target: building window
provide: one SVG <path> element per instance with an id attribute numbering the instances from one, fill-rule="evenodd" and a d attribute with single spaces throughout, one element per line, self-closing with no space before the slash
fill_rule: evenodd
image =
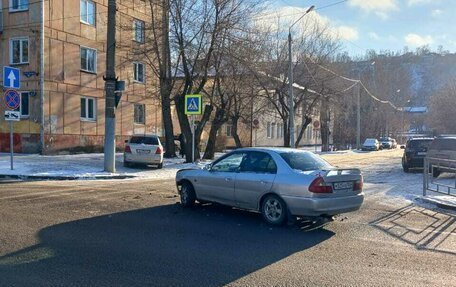
<path id="1" fill-rule="evenodd" d="M 20 92 L 21 98 L 21 102 L 20 106 L 14 111 L 19 111 L 21 115 L 21 117 L 29 117 L 29 92 Z"/>
<path id="2" fill-rule="evenodd" d="M 89 25 L 95 26 L 96 13 L 95 4 L 93 1 L 89 0 L 81 0 L 80 3 L 80 18 L 81 22 L 82 22 Z"/>
<path id="3" fill-rule="evenodd" d="M 227 137 L 231 137 L 233 136 L 232 133 L 232 126 L 231 124 L 227 124 L 226 127 L 226 135 Z"/>
<path id="4" fill-rule="evenodd" d="M 80 48 L 81 66 L 81 70 L 89 72 L 96 73 L 97 52 L 96 50 L 88 48 L 82 47 Z"/>
<path id="5" fill-rule="evenodd" d="M 144 83 L 144 65 L 141 63 L 134 63 L 134 80 L 135 82 Z"/>
<path id="6" fill-rule="evenodd" d="M 283 125 L 284 124 L 281 123 L 277 124 L 277 138 L 283 138 Z"/>
<path id="7" fill-rule="evenodd" d="M 274 138 L 275 135 L 275 131 L 276 123 L 272 123 L 271 126 L 271 138 Z"/>
<path id="8" fill-rule="evenodd" d="M 94 98 L 82 97 L 81 100 L 81 111 L 80 116 L 81 120 L 93 121 L 96 120 L 96 99 Z"/>
<path id="9" fill-rule="evenodd" d="M 271 138 L 271 122 L 267 122 L 267 138 Z"/>
<path id="10" fill-rule="evenodd" d="M 139 20 L 135 19 L 133 22 L 134 41 L 141 43 L 144 43 L 144 35 L 145 25 L 144 21 Z"/>
<path id="11" fill-rule="evenodd" d="M 10 40 L 10 63 L 13 64 L 25 64 L 29 62 L 29 51 L 28 38 L 16 38 Z"/>
<path id="12" fill-rule="evenodd" d="M 9 0 L 9 11 L 11 12 L 24 11 L 28 10 L 29 2 L 28 0 Z"/>
<path id="13" fill-rule="evenodd" d="M 145 124 L 145 105 L 143 104 L 135 104 L 134 107 L 134 123 L 139 124 Z"/>

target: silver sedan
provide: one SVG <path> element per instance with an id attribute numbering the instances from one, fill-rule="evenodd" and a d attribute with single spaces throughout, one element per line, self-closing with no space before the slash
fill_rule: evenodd
<path id="1" fill-rule="evenodd" d="M 179 170 L 176 175 L 176 182 L 182 205 L 186 207 L 194 205 L 195 201 L 206 202 L 214 202 L 243 209 L 260 212 L 267 223 L 274 225 L 282 225 L 289 217 L 305 217 L 330 216 L 358 210 L 364 199 L 363 188 L 363 178 L 359 169 L 339 169 L 332 166 L 317 155 L 312 153 L 295 149 L 277 148 L 242 148 L 227 154 L 203 168 L 187 169 Z"/>

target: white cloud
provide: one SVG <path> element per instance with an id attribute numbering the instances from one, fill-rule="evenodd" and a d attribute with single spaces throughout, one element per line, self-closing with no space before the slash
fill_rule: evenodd
<path id="1" fill-rule="evenodd" d="M 332 28 L 336 37 L 340 38 L 340 39 L 352 41 L 358 40 L 359 37 L 358 32 L 355 28 L 347 26 L 340 26 L 338 27 Z"/>
<path id="2" fill-rule="evenodd" d="M 440 17 L 438 16 L 442 15 L 443 11 L 439 9 L 434 9 L 436 10 L 432 10 L 431 15 L 434 17 Z"/>
<path id="3" fill-rule="evenodd" d="M 408 45 L 418 47 L 431 44 L 435 41 L 434 40 L 431 35 L 421 36 L 420 35 L 411 33 L 411 34 L 406 35 L 405 38 L 404 38 L 407 44 Z"/>
<path id="4" fill-rule="evenodd" d="M 374 40 L 379 40 L 380 38 L 380 37 L 377 33 L 373 32 L 369 32 L 368 34 L 369 38 L 373 39 Z"/>
<path id="5" fill-rule="evenodd" d="M 388 18 L 388 12 L 394 11 L 399 9 L 397 4 L 397 0 L 349 0 L 348 5 L 354 7 L 359 8 L 367 13 L 373 12 L 374 13 L 379 17 L 384 20 Z"/>
<path id="6" fill-rule="evenodd" d="M 308 14 L 299 22 L 294 26 L 293 30 L 296 34 L 299 30 L 306 31 L 306 29 L 315 25 L 322 27 L 327 27 L 327 33 L 334 38 L 352 41 L 359 38 L 358 32 L 356 28 L 343 25 L 339 26 L 334 26 L 329 18 L 321 15 L 314 11 Z M 257 25 L 266 29 L 277 30 L 286 32 L 289 26 L 300 18 L 304 14 L 307 9 L 299 7 L 286 6 L 272 11 L 267 11 L 258 17 L 256 21 Z"/>

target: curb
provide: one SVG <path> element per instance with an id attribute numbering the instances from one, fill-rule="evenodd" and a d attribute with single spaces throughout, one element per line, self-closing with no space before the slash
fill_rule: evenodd
<path id="1" fill-rule="evenodd" d="M 119 179 L 125 179 L 134 178 L 137 176 L 123 175 L 114 175 L 86 176 L 40 176 L 18 175 L 8 175 L 0 174 L 0 179 L 3 180 L 15 180 L 32 181 L 37 180 L 35 181 L 44 180 L 55 180 L 59 181 L 70 180 L 98 180 Z"/>
<path id="2" fill-rule="evenodd" d="M 422 197 L 418 198 L 424 202 L 428 203 L 433 204 L 440 208 L 449 210 L 456 211 L 456 203 L 454 204 L 440 201 L 440 200 L 435 199 L 422 196 Z"/>

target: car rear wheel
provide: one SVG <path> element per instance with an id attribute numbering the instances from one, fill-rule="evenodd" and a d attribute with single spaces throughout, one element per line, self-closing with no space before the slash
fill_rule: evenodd
<path id="1" fill-rule="evenodd" d="M 134 165 L 132 163 L 125 161 L 123 163 L 124 168 L 125 167 L 131 167 Z"/>
<path id="2" fill-rule="evenodd" d="M 405 173 L 408 173 L 409 171 L 409 166 L 407 164 L 403 164 L 403 169 Z"/>
<path id="3" fill-rule="evenodd" d="M 196 197 L 194 189 L 191 183 L 190 182 L 184 181 L 181 187 L 180 194 L 181 204 L 185 207 L 190 207 L 194 205 L 195 203 Z"/>
<path id="4" fill-rule="evenodd" d="M 262 215 L 264 219 L 267 223 L 272 225 L 279 226 L 284 224 L 287 218 L 287 209 L 286 205 L 283 200 L 279 197 L 271 194 L 266 196 L 262 202 L 261 211 Z"/>
<path id="5" fill-rule="evenodd" d="M 163 162 L 162 162 L 160 163 L 159 163 L 157 167 L 158 169 L 162 169 L 163 167 Z"/>

